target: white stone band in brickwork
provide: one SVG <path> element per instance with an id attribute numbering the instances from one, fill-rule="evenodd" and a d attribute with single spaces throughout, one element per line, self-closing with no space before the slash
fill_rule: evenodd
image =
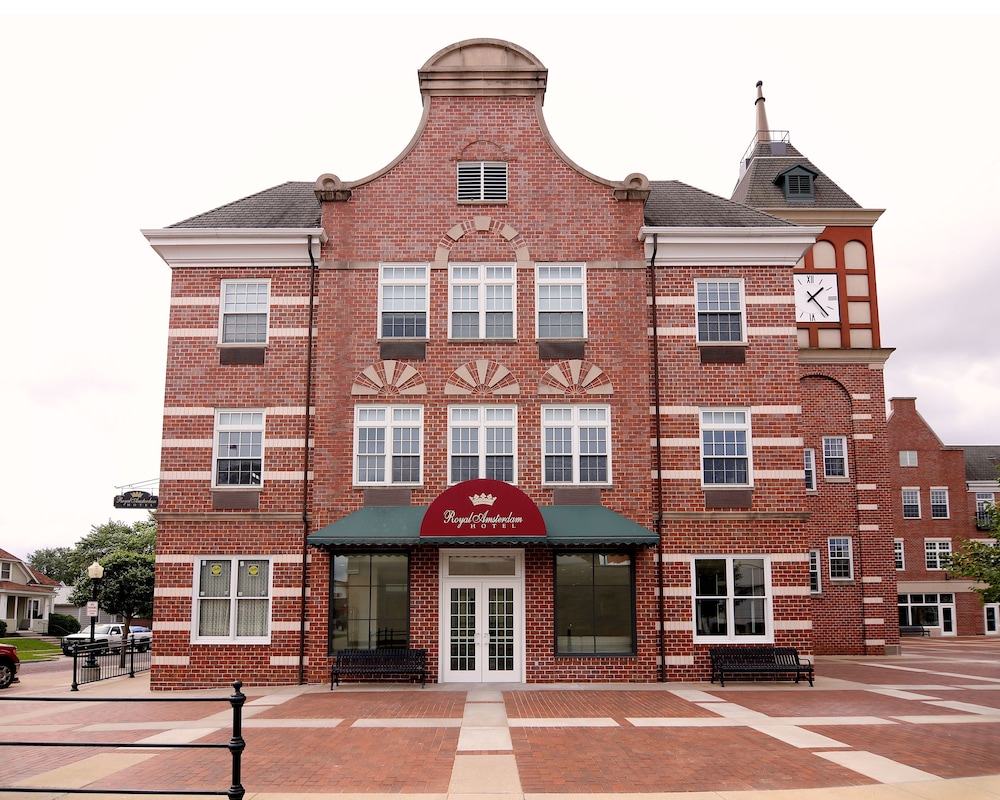
<path id="1" fill-rule="evenodd" d="M 772 586 L 771 592 L 773 596 L 809 596 L 811 592 L 809 586 Z"/>
<path id="2" fill-rule="evenodd" d="M 157 620 L 156 623 L 155 628 L 157 632 L 166 631 L 182 631 L 189 632 L 191 629 L 191 624 L 190 620 L 186 621 L 163 621 Z"/>
<path id="3" fill-rule="evenodd" d="M 154 597 L 167 597 L 190 598 L 194 595 L 191 587 L 162 587 L 158 586 L 154 588 Z"/>
<path id="4" fill-rule="evenodd" d="M 269 662 L 271 666 L 296 666 L 299 664 L 299 660 L 297 656 L 271 656 Z M 303 659 L 303 663 L 307 665 L 309 664 L 309 657 L 305 656 Z"/>
<path id="5" fill-rule="evenodd" d="M 811 620 L 776 620 L 774 623 L 774 630 L 793 631 L 804 631 L 813 629 L 813 624 Z"/>
<path id="6" fill-rule="evenodd" d="M 155 666 L 186 666 L 190 665 L 190 656 L 153 656 L 152 663 Z"/>

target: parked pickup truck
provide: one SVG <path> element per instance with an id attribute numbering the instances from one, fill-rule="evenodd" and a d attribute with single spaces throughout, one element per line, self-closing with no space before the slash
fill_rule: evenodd
<path id="1" fill-rule="evenodd" d="M 97 625 L 94 630 L 94 642 L 104 642 L 108 648 L 113 650 L 118 649 L 121 643 L 125 625 L 118 623 Z M 66 636 L 61 639 L 61 650 L 66 655 L 72 655 L 74 645 L 85 645 L 90 643 L 90 628 L 88 624 L 80 632 Z M 135 642 L 137 650 L 141 652 L 149 649 L 151 645 L 152 633 L 148 628 L 140 626 L 131 626 L 129 630 L 129 639 Z"/>

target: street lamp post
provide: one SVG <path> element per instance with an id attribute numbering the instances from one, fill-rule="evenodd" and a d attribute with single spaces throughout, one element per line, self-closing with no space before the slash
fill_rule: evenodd
<path id="1" fill-rule="evenodd" d="M 104 573 L 104 567 L 96 560 L 88 567 L 87 571 L 92 583 L 92 597 L 89 610 L 91 612 L 90 617 L 90 644 L 87 661 L 84 667 L 91 668 L 97 668 L 94 651 L 95 643 L 95 630 L 96 620 L 99 612 L 98 605 L 98 595 L 99 585 Z"/>

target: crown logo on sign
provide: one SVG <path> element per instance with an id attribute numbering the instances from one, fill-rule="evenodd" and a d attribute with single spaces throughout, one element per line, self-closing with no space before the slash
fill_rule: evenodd
<path id="1" fill-rule="evenodd" d="M 474 494 L 469 498 L 474 506 L 486 505 L 484 506 L 492 506 L 495 502 L 497 498 L 494 495 L 482 493 L 484 494 Z"/>

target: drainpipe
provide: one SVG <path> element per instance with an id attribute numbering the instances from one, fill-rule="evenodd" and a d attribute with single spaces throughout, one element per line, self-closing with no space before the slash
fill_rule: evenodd
<path id="1" fill-rule="evenodd" d="M 656 491 L 656 532 L 658 536 L 658 561 L 657 568 L 659 635 L 659 659 L 658 682 L 666 682 L 665 655 L 665 615 L 663 581 L 663 547 L 662 542 L 663 520 L 662 449 L 661 441 L 659 356 L 657 328 L 657 297 L 655 271 L 655 262 L 658 245 L 657 233 L 653 232 L 653 247 L 649 265 L 649 281 L 651 301 L 650 320 L 652 331 L 652 363 L 655 443 Z"/>
<path id="2" fill-rule="evenodd" d="M 313 236 L 309 234 L 307 240 L 307 247 L 310 264 L 310 286 L 307 343 L 306 392 L 305 399 L 302 498 L 302 524 L 303 528 L 301 558 L 300 626 L 299 631 L 299 685 L 305 685 L 305 673 L 304 669 L 308 574 L 308 546 L 309 524 L 308 510 L 309 492 L 308 474 L 310 467 L 309 439 L 311 426 L 310 412 L 312 388 L 312 366 L 314 342 L 315 287 L 316 283 L 317 267 L 312 251 Z"/>

